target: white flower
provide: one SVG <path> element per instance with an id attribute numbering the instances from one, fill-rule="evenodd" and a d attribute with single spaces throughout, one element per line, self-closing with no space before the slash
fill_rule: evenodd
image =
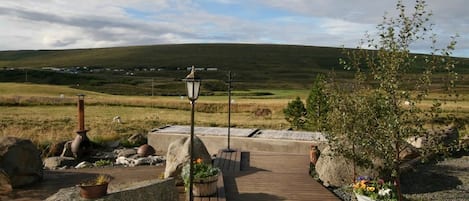
<path id="1" fill-rule="evenodd" d="M 382 196 L 386 196 L 390 195 L 391 191 L 391 189 L 380 189 L 378 193 L 378 195 Z"/>

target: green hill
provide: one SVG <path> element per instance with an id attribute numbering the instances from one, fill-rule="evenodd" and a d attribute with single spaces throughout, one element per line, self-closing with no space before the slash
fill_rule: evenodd
<path id="1" fill-rule="evenodd" d="M 0 52 L 0 71 L 3 67 L 0 77 L 0 82 L 27 82 L 78 86 L 85 89 L 114 94 L 135 94 L 146 95 L 151 94 L 152 82 L 154 87 L 153 93 L 161 95 L 175 95 L 183 93 L 184 89 L 179 80 L 187 74 L 186 68 L 193 65 L 197 67 L 212 69 L 200 71 L 199 75 L 204 79 L 204 87 L 209 91 L 217 91 L 225 89 L 223 81 L 226 77 L 227 71 L 231 70 L 235 75 L 234 79 L 238 81 L 234 86 L 238 89 L 267 88 L 272 89 L 302 89 L 309 88 L 317 73 L 327 73 L 333 70 L 339 79 L 347 80 L 352 77 L 352 73 L 344 71 L 338 63 L 338 59 L 342 56 L 342 48 L 284 45 L 225 44 L 182 44 L 180 45 L 162 45 L 70 50 L 39 50 L 5 51 Z M 468 59 L 460 59 L 465 70 L 469 64 Z M 64 68 L 60 70 L 42 69 L 45 67 Z"/>

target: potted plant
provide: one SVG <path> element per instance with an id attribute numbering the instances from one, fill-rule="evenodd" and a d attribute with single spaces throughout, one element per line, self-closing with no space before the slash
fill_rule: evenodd
<path id="1" fill-rule="evenodd" d="M 395 192 L 395 187 L 392 183 L 388 182 L 384 182 L 384 180 L 380 179 L 373 180 L 372 178 L 364 176 L 359 176 L 353 186 L 353 191 L 358 201 L 397 201 L 397 196 Z"/>
<path id="2" fill-rule="evenodd" d="M 111 177 L 108 175 L 100 174 L 95 178 L 88 180 L 84 181 L 77 186 L 80 188 L 80 195 L 81 197 L 89 199 L 93 199 L 105 196 L 107 194 L 107 190 L 109 182 L 111 181 Z"/>
<path id="3" fill-rule="evenodd" d="M 220 169 L 209 164 L 204 163 L 202 159 L 200 158 L 193 162 L 193 166 L 194 170 L 193 171 L 194 175 L 193 180 L 193 196 L 209 196 L 215 194 L 217 191 L 217 183 Z M 181 175 L 183 179 L 186 191 L 188 193 L 189 189 L 190 164 L 187 164 L 183 167 Z"/>

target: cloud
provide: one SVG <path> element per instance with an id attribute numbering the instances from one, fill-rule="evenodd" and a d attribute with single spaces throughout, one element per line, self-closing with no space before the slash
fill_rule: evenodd
<path id="1" fill-rule="evenodd" d="M 62 49 L 176 43 L 236 42 L 245 43 L 273 43 L 307 45 L 355 47 L 366 31 L 371 32 L 375 30 L 375 26 L 380 22 L 385 11 L 394 12 L 395 1 L 349 0 L 258 0 L 254 1 L 242 0 L 202 0 L 198 1 L 186 0 L 177 1 L 169 0 L 150 1 L 142 0 L 107 0 L 59 1 L 5 0 L 0 7 L 0 22 L 2 26 L 0 50 L 17 49 Z M 469 33 L 469 15 L 465 8 L 463 0 L 442 1 L 428 0 L 429 7 L 434 13 L 435 31 L 444 43 L 451 34 L 460 33 L 458 48 L 469 49 L 469 39 L 466 33 Z M 409 5 L 414 1 L 404 0 Z M 461 53 L 469 51 L 461 49 Z"/>

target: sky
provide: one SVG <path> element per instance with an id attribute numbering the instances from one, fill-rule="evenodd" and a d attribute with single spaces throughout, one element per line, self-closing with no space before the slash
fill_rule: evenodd
<path id="1" fill-rule="evenodd" d="M 375 33 L 377 24 L 381 23 L 384 15 L 394 17 L 396 0 L 227 0 L 82 0 L 78 1 L 64 0 L 2 0 L 0 4 L 0 50 L 73 49 L 144 45 L 197 43 L 235 43 L 280 44 L 335 47 L 357 47 L 365 33 Z M 469 58 L 469 9 L 465 0 L 427 0 L 428 8 L 433 14 L 430 20 L 434 24 L 433 31 L 438 37 L 437 47 L 445 48 L 451 36 L 459 35 L 453 56 Z M 420 43 L 413 46 L 412 51 L 418 53 L 429 53 L 429 44 Z M 414 0 L 404 0 L 405 4 L 413 8 Z"/>

